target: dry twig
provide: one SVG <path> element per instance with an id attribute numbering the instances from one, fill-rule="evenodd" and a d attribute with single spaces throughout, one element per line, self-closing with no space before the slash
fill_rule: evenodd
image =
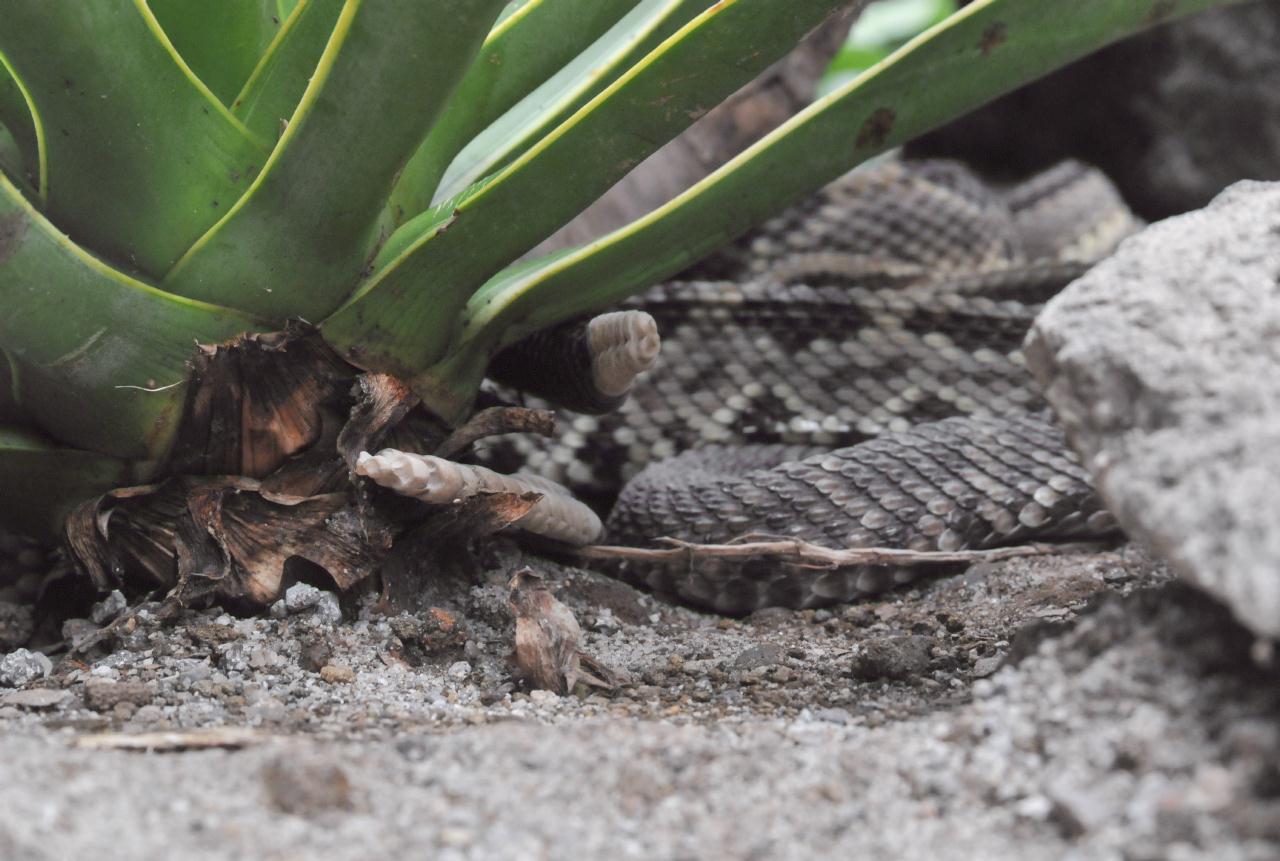
<path id="1" fill-rule="evenodd" d="M 555 416 L 551 411 L 512 407 L 492 407 L 480 411 L 443 441 L 434 453 L 438 457 L 450 459 L 471 446 L 476 441 L 492 436 L 516 433 L 527 433 L 550 437 L 555 431 Z"/>
<path id="2" fill-rule="evenodd" d="M 661 548 L 591 545 L 569 549 L 568 553 L 581 559 L 627 560 L 663 564 L 689 564 L 696 560 L 766 558 L 803 567 L 826 569 L 862 565 L 901 566 L 988 562 L 1020 557 L 1099 549 L 1102 545 L 1095 543 L 1035 544 L 976 550 L 944 551 L 919 551 L 895 548 L 829 548 L 798 539 L 752 533 L 725 544 L 699 544 L 672 538 L 661 538 L 656 541 L 669 546 Z"/>
<path id="3" fill-rule="evenodd" d="M 215 727 L 184 731 L 166 731 L 134 733 L 108 732 L 81 736 L 74 741 L 75 746 L 82 749 L 163 752 L 208 749 L 237 749 L 266 742 L 271 739 L 270 735 L 249 728 L 233 727 Z"/>

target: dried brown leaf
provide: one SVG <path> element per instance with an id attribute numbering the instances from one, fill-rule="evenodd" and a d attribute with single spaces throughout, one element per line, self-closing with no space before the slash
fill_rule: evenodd
<path id="1" fill-rule="evenodd" d="M 571 611 L 554 597 L 542 579 L 529 568 L 522 568 L 514 573 L 509 583 L 511 605 L 516 615 L 514 656 L 518 672 L 532 688 L 549 690 L 562 695 L 570 694 L 578 684 L 607 689 L 615 687 L 613 672 L 580 651 L 581 629 Z"/>
<path id="2" fill-rule="evenodd" d="M 345 397 L 357 372 L 331 350 L 314 329 L 296 323 L 283 332 L 247 334 L 220 345 L 201 345 L 194 360 L 183 416 L 166 472 L 199 475 L 240 475 L 258 478 L 266 476 L 291 457 L 310 448 L 323 436 L 324 412 Z"/>
<path id="3" fill-rule="evenodd" d="M 219 487 L 202 487 L 190 500 L 191 519 L 212 538 L 232 565 L 232 577 L 221 576 L 217 592 L 225 598 L 244 599 L 261 606 L 276 600 L 283 590 L 287 564 L 296 559 L 306 560 L 322 568 L 343 591 L 375 572 L 382 555 L 369 541 L 363 525 L 350 509 L 345 494 L 329 494 L 304 498 L 268 494 L 240 482 Z M 183 571 L 184 580 L 202 576 L 193 571 Z"/>
<path id="4" fill-rule="evenodd" d="M 387 374 L 365 373 L 356 378 L 354 389 L 355 402 L 350 411 L 350 415 L 337 440 L 337 450 L 350 469 L 354 470 L 356 459 L 360 453 L 382 447 L 387 435 L 421 405 L 421 401 L 404 383 Z M 418 442 L 419 446 L 427 444 L 426 440 Z M 412 448 L 404 450 L 422 450 Z"/>

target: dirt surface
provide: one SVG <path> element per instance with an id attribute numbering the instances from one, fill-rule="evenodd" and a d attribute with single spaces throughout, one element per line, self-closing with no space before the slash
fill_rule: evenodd
<path id="1" fill-rule="evenodd" d="M 115 617 L 118 633 L 79 658 L 53 654 L 46 677 L 32 655 L 30 678 L 0 691 L 0 858 L 216 858 L 521 857 L 799 858 L 853 852 L 899 858 L 1280 858 L 1280 686 L 1266 651 L 1205 597 L 1175 583 L 1137 550 L 1032 559 L 978 566 L 858 605 L 826 611 L 764 611 L 742 621 L 710 617 L 667 605 L 594 573 L 535 563 L 584 627 L 585 650 L 630 679 L 618 692 L 578 697 L 522 690 L 509 665 L 513 629 L 503 565 L 435 610 L 387 617 L 368 599 L 343 606 L 330 594 L 300 586 L 268 616 L 240 619 L 214 609 L 159 622 L 156 605 Z M 64 630 L 83 641 L 120 610 L 110 602 Z M 13 576 L 0 606 L 17 604 Z M 153 752 L 117 749 L 130 742 Z"/>

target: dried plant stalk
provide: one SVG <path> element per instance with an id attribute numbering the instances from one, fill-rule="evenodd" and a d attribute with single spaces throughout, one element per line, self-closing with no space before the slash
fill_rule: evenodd
<path id="1" fill-rule="evenodd" d="M 692 560 L 715 559 L 769 558 L 784 563 L 823 569 L 865 565 L 892 566 L 988 562 L 1020 557 L 1099 549 L 1102 545 L 1095 543 L 1034 544 L 986 549 L 951 551 L 920 551 L 892 548 L 829 548 L 801 540 L 746 534 L 739 542 L 726 544 L 698 544 L 671 538 L 662 538 L 657 541 L 669 546 L 659 548 L 595 545 L 577 547 L 572 552 L 574 556 L 585 559 L 628 560 L 661 564 L 686 564 Z"/>

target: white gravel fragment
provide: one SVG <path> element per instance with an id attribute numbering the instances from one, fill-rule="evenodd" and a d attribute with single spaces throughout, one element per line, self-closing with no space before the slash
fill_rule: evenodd
<path id="1" fill-rule="evenodd" d="M 0 659 L 0 685 L 10 687 L 22 687 L 37 678 L 46 677 L 52 672 L 52 662 L 48 657 L 41 653 L 19 648 Z"/>
<path id="2" fill-rule="evenodd" d="M 320 599 L 313 608 L 311 617 L 316 623 L 327 626 L 333 626 L 342 621 L 342 613 L 337 595 L 327 592 L 323 592 Z"/>
<path id="3" fill-rule="evenodd" d="M 287 589 L 284 599 L 286 608 L 291 615 L 298 614 L 310 609 L 320 602 L 323 592 L 315 587 L 304 583 L 297 583 Z"/>

